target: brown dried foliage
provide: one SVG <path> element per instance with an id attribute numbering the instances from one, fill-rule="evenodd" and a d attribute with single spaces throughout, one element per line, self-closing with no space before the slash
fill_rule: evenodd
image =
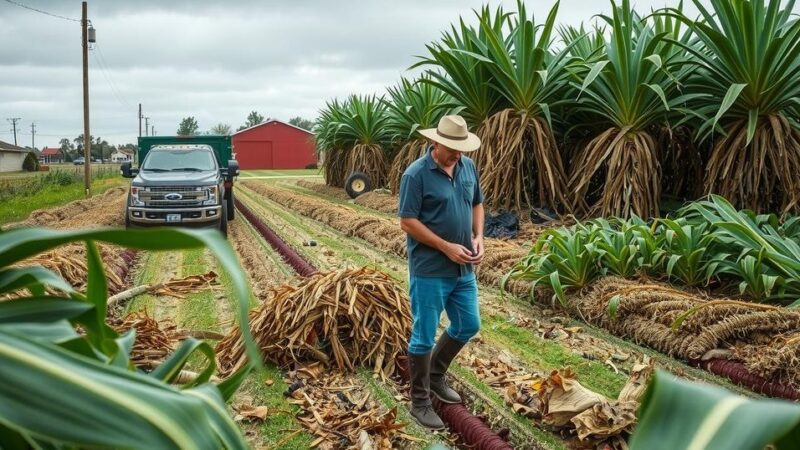
<path id="1" fill-rule="evenodd" d="M 728 300 L 713 300 L 663 284 L 641 284 L 633 281 L 610 277 L 597 281 L 590 290 L 568 297 L 568 303 L 575 312 L 589 322 L 635 342 L 684 359 L 698 359 L 711 350 L 730 347 L 738 343 L 756 343 L 765 336 L 774 337 L 784 332 L 800 329 L 800 312 L 785 309 Z M 676 331 L 671 328 L 674 320 L 692 308 L 703 307 L 689 316 Z M 618 295 L 619 305 L 615 317 L 611 317 L 608 312 L 609 301 Z"/>
<path id="2" fill-rule="evenodd" d="M 578 205 L 578 212 L 591 216 L 599 215 L 629 217 L 633 214 L 646 218 L 658 216 L 661 185 L 661 171 L 656 144 L 648 132 L 640 131 L 632 131 L 629 126 L 621 129 L 614 127 L 608 129 L 591 141 L 579 153 L 573 165 L 569 183 L 574 205 Z M 599 198 L 593 205 L 585 207 L 587 195 L 593 195 L 589 192 L 594 180 L 599 174 L 603 177 Z"/>
<path id="3" fill-rule="evenodd" d="M 350 198 L 344 190 L 340 187 L 330 186 L 319 182 L 307 180 L 298 180 L 296 184 L 301 187 L 321 194 L 327 196 L 343 200 L 350 200 Z"/>
<path id="4" fill-rule="evenodd" d="M 109 325 L 116 331 L 121 334 L 135 328 L 136 333 L 134 345 L 130 357 L 135 366 L 150 369 L 157 367 L 172 353 L 178 341 L 178 332 L 175 324 L 168 320 L 157 321 L 150 317 L 146 312 L 142 311 L 129 314 L 123 318 L 115 317 L 109 317 Z"/>
<path id="5" fill-rule="evenodd" d="M 343 149 L 331 149 L 325 153 L 323 163 L 323 172 L 326 184 L 335 187 L 343 188 L 346 178 L 349 174 L 347 171 L 347 165 L 349 150 Z"/>
<path id="6" fill-rule="evenodd" d="M 377 144 L 357 144 L 348 151 L 345 167 L 344 179 L 354 172 L 362 172 L 368 176 L 374 188 L 385 187 L 387 180 L 387 164 L 385 154 L 383 148 Z"/>
<path id="7" fill-rule="evenodd" d="M 727 135 L 721 136 L 715 142 L 706 169 L 705 189 L 707 193 L 719 194 L 726 198 L 736 207 L 750 209 L 754 211 L 770 211 L 773 207 L 780 209 L 784 214 L 800 210 L 800 131 L 793 127 L 782 114 L 774 114 L 758 125 L 751 143 L 747 144 L 747 120 L 743 119 L 732 124 L 727 128 Z"/>
<path id="8" fill-rule="evenodd" d="M 317 361 L 345 370 L 353 370 L 360 365 L 372 367 L 375 373 L 386 379 L 395 371 L 395 358 L 406 350 L 411 324 L 410 303 L 404 289 L 400 288 L 388 275 L 368 268 L 319 273 L 301 281 L 297 286 L 285 285 L 273 290 L 262 306 L 250 314 L 250 327 L 265 358 L 281 365 Z M 234 328 L 217 348 L 220 369 L 223 374 L 233 373 L 247 363 L 244 347 L 238 328 Z"/>
<path id="9" fill-rule="evenodd" d="M 86 252 L 84 244 L 69 244 L 37 255 L 20 262 L 19 266 L 42 266 L 56 273 L 78 290 L 83 290 L 86 286 L 88 271 L 86 260 Z M 109 292 L 113 294 L 122 291 L 126 286 L 126 281 L 121 274 L 127 273 L 128 262 L 121 256 L 118 247 L 103 244 L 99 244 L 98 248 L 103 261 L 108 285 Z"/>
<path id="10" fill-rule="evenodd" d="M 567 178 L 559 151 L 551 129 L 544 119 L 521 114 L 511 109 L 506 109 L 495 114 L 484 121 L 476 133 L 482 140 L 482 148 L 474 153 L 474 159 L 480 174 L 480 183 L 485 195 L 485 203 L 488 208 L 494 210 L 501 208 L 520 211 L 535 206 L 547 205 L 553 209 L 570 211 L 572 207 L 566 182 Z M 532 199 L 528 192 L 529 187 L 535 195 Z"/>
<path id="11" fill-rule="evenodd" d="M 26 220 L 9 225 L 8 228 L 43 226 L 60 229 L 80 228 L 122 225 L 124 218 L 124 206 L 127 199 L 128 188 L 124 187 L 116 187 L 108 190 L 104 193 L 87 199 L 77 200 L 58 207 L 36 210 L 32 212 Z"/>
<path id="12" fill-rule="evenodd" d="M 389 173 L 389 188 L 394 196 L 399 193 L 401 178 L 407 167 L 412 163 L 424 155 L 428 146 L 427 140 L 423 139 L 415 139 L 405 143 L 395 156 L 392 162 Z"/>
<path id="13" fill-rule="evenodd" d="M 800 332 L 794 331 L 784 335 L 780 335 L 771 339 L 765 343 L 735 345 L 732 350 L 735 357 L 741 360 L 750 371 L 767 379 L 776 380 L 783 384 L 789 385 L 800 390 Z"/>
<path id="14" fill-rule="evenodd" d="M 360 195 L 355 199 L 355 203 L 365 207 L 385 213 L 395 215 L 398 210 L 398 198 L 392 195 L 385 193 L 373 191 Z"/>

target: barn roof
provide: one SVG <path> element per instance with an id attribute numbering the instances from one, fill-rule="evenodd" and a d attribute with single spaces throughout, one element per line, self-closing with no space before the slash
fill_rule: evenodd
<path id="1" fill-rule="evenodd" d="M 0 151 L 4 151 L 19 152 L 26 153 L 31 151 L 30 149 L 26 149 L 12 144 L 1 141 L 0 142 Z"/>
<path id="2" fill-rule="evenodd" d="M 271 119 L 261 123 L 239 131 L 235 132 L 232 136 L 238 134 L 272 123 L 279 123 L 291 127 L 309 134 L 314 135 L 311 131 L 307 130 L 285 122 L 275 119 Z"/>
<path id="3" fill-rule="evenodd" d="M 40 155 L 43 156 L 53 156 L 58 155 L 61 151 L 61 149 L 57 147 L 46 147 L 44 148 L 43 148 Z"/>

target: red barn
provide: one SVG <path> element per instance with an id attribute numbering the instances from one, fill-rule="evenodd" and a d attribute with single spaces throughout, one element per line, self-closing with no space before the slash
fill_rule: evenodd
<path id="1" fill-rule="evenodd" d="M 232 135 L 232 146 L 241 169 L 302 169 L 317 162 L 313 133 L 298 127 L 276 120 L 270 120 L 258 125 L 239 131 Z"/>

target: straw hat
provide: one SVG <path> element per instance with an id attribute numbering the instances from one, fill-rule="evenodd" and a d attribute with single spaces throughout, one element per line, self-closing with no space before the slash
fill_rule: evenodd
<path id="1" fill-rule="evenodd" d="M 425 129 L 419 130 L 420 134 L 433 141 L 441 144 L 450 149 L 462 152 L 472 152 L 478 149 L 481 143 L 479 137 L 474 134 L 469 132 L 465 121 L 460 115 L 448 115 L 442 117 L 439 122 L 437 128 Z"/>

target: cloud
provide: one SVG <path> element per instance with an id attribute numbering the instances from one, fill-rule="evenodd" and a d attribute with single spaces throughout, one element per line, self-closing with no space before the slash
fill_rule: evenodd
<path id="1" fill-rule="evenodd" d="M 251 110 L 284 120 L 297 115 L 313 119 L 326 100 L 354 93 L 382 93 L 385 87 L 396 82 L 425 50 L 424 44 L 439 38 L 441 32 L 462 15 L 472 20 L 472 10 L 483 3 L 475 0 L 350 1 L 346 3 L 320 0 L 270 1 L 141 0 L 137 1 L 95 0 L 89 2 L 89 17 L 97 31 L 98 44 L 90 57 L 90 97 L 92 134 L 118 144 L 135 141 L 138 132 L 137 107 L 140 102 L 160 135 L 174 133 L 182 117 L 195 116 L 202 130 L 221 122 L 238 128 Z M 73 138 L 82 132 L 80 24 L 43 15 L 0 1 L 0 116 L 22 118 L 23 130 L 34 120 L 40 133 L 39 145 L 56 145 L 60 136 Z M 588 0 L 561 0 L 560 22 L 576 24 L 608 9 L 608 5 Z M 80 17 L 79 1 L 14 0 L 36 8 L 72 18 Z M 538 18 L 543 19 L 553 2 L 527 2 Z M 642 11 L 666 1 L 638 1 Z M 503 1 L 506 8 L 515 10 L 515 1 Z M 0 139 L 8 140 L 9 134 L 0 127 Z"/>

